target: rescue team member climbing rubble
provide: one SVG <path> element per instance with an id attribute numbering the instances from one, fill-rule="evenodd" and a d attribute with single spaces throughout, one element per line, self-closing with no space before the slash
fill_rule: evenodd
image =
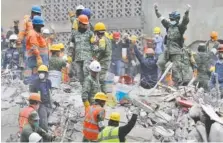
<path id="1" fill-rule="evenodd" d="M 87 16 L 85 15 L 80 15 L 78 18 L 78 30 L 76 31 L 74 30 L 72 31 L 70 45 L 68 54 L 70 55 L 75 62 L 76 67 L 72 67 L 72 68 L 76 68 L 77 72 L 77 75 L 80 83 L 81 83 L 82 86 L 85 78 L 86 76 L 87 78 L 88 72 L 87 65 L 90 64 L 90 60 L 92 59 L 92 46 L 90 42 L 90 40 L 93 35 L 92 31 L 91 31 L 88 29 L 89 21 Z"/>
<path id="2" fill-rule="evenodd" d="M 120 117 L 120 113 L 116 112 L 111 113 L 110 118 L 108 122 L 108 126 L 107 126 L 99 133 L 97 142 L 113 142 L 117 143 L 122 142 L 126 142 L 126 138 L 125 138 L 130 131 L 132 130 L 136 123 L 138 114 L 140 112 L 138 107 L 137 109 L 135 109 L 132 116 L 130 120 L 127 124 L 127 125 L 119 127 Z"/>
<path id="3" fill-rule="evenodd" d="M 99 75 L 98 75 L 101 70 L 101 68 L 100 63 L 94 60 L 95 61 L 92 61 L 89 67 L 90 71 L 90 73 L 85 79 L 82 91 L 82 100 L 86 109 L 88 107 L 94 103 L 94 99 L 93 99 L 95 94 L 101 91 L 99 80 Z"/>
<path id="4" fill-rule="evenodd" d="M 104 93 L 100 92 L 99 92 L 94 96 L 95 104 L 87 108 L 85 115 L 84 123 L 83 128 L 83 142 L 96 142 L 98 137 L 99 132 L 103 130 L 104 126 L 104 123 L 103 123 L 105 116 L 105 109 L 103 108 L 105 105 L 107 98 L 107 97 Z"/>
<path id="5" fill-rule="evenodd" d="M 34 111 L 29 115 L 28 120 L 28 122 L 23 128 L 21 135 L 20 142 L 31 142 L 32 137 L 31 134 L 33 133 L 37 133 L 42 136 L 42 138 L 46 141 L 50 142 L 54 140 L 55 138 L 55 136 L 54 135 L 50 135 L 46 133 L 47 132 L 43 130 L 43 129 L 39 127 L 39 119 L 40 119 L 37 112 L 35 111 Z"/>
<path id="6" fill-rule="evenodd" d="M 105 82 L 106 74 L 108 70 L 110 65 L 111 59 L 112 50 L 110 38 L 109 40 L 105 35 L 106 28 L 104 24 L 105 23 L 98 22 L 100 23 L 96 23 L 94 27 L 94 35 L 91 39 L 91 43 L 93 44 L 93 51 L 94 53 L 93 58 L 95 58 L 100 64 L 102 69 L 99 75 L 99 81 L 101 85 L 101 91 L 105 93 L 107 93 L 105 86 Z"/>
<path id="7" fill-rule="evenodd" d="M 48 65 L 48 50 L 45 39 L 43 37 L 41 34 L 41 28 L 44 27 L 44 20 L 39 16 L 34 16 L 33 20 L 32 21 L 33 25 L 33 29 L 28 32 L 26 46 L 27 54 L 27 58 L 26 62 L 28 70 L 31 70 L 27 72 L 28 76 L 31 76 L 31 74 L 35 74 L 36 72 L 36 68 L 38 68 L 41 64 Z"/>
<path id="8" fill-rule="evenodd" d="M 52 107 L 52 100 L 50 96 L 51 90 L 51 82 L 48 78 L 48 70 L 47 66 L 43 65 L 42 65 L 38 68 L 38 72 L 39 78 L 37 79 L 31 84 L 30 91 L 31 92 L 39 93 L 41 96 L 41 101 L 42 101 L 39 108 L 38 112 L 40 117 L 40 127 L 44 129 L 47 133 L 48 131 L 48 118 L 50 114 Z"/>
<path id="9" fill-rule="evenodd" d="M 28 100 L 29 100 L 29 106 L 21 110 L 19 114 L 19 121 L 20 133 L 21 133 L 24 126 L 25 125 L 28 123 L 28 118 L 31 112 L 36 111 L 38 111 L 40 103 L 41 103 L 41 99 L 40 94 L 36 93 L 31 93 Z"/>

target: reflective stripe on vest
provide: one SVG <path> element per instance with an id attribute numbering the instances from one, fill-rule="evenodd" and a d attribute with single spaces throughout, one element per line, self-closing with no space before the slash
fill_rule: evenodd
<path id="1" fill-rule="evenodd" d="M 98 113 L 104 109 L 102 108 L 97 105 L 93 105 L 91 106 L 90 106 L 86 114 L 86 116 L 84 122 L 83 133 L 85 138 L 92 141 L 96 141 L 99 133 L 99 129 L 97 121 L 97 117 Z"/>
<path id="2" fill-rule="evenodd" d="M 119 127 L 114 127 L 108 126 L 106 127 L 102 130 L 98 136 L 98 142 L 120 142 L 119 139 L 119 135 L 118 137 L 119 131 Z"/>

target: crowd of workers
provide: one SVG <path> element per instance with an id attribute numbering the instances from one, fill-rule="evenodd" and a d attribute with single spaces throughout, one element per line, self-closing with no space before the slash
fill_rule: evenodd
<path id="1" fill-rule="evenodd" d="M 218 38 L 217 32 L 212 32 L 210 38 L 206 44 L 200 44 L 198 48 L 198 53 L 194 53 L 184 45 L 184 36 L 189 20 L 190 5 L 184 15 L 182 22 L 180 23 L 181 14 L 176 11 L 169 14 L 169 20 L 165 19 L 160 13 L 157 5 L 155 3 L 154 7 L 155 13 L 165 28 L 167 33 L 164 38 L 161 34 L 161 30 L 158 26 L 154 28 L 154 38 L 148 39 L 147 43 L 142 52 L 136 44 L 138 36 L 133 35 L 123 34 L 116 32 L 109 34 L 104 23 L 99 22 L 94 25 L 90 22 L 92 13 L 90 9 L 80 5 L 76 7 L 76 12 L 69 12 L 71 24 L 71 35 L 68 48 L 61 43 L 52 44 L 56 34 L 48 29 L 44 27 L 44 20 L 41 16 L 41 8 L 38 6 L 33 6 L 31 12 L 31 16 L 24 16 L 23 29 L 19 32 L 18 22 L 15 22 L 14 31 L 8 38 L 8 49 L 4 50 L 2 72 L 4 72 L 8 69 L 22 70 L 21 74 L 14 75 L 13 78 L 19 78 L 23 80 L 25 84 L 28 84 L 30 89 L 29 106 L 21 111 L 19 117 L 20 133 L 22 142 L 37 142 L 43 139 L 45 141 L 52 141 L 56 135 L 48 135 L 48 118 L 51 112 L 53 105 L 58 107 L 59 103 L 53 101 L 51 95 L 54 83 L 48 78 L 51 71 L 61 72 L 63 76 L 62 81 L 67 82 L 76 75 L 82 87 L 82 98 L 85 109 L 85 117 L 83 127 L 83 142 L 90 142 L 96 141 L 101 142 L 125 142 L 125 137 L 132 129 L 136 123 L 138 108 L 133 114 L 131 119 L 126 126 L 119 127 L 120 114 L 115 112 L 110 115 L 110 119 L 107 126 L 104 125 L 105 115 L 105 111 L 104 107 L 107 99 L 107 93 L 105 84 L 106 74 L 109 71 L 118 76 L 128 74 L 132 79 L 136 74 L 136 66 L 138 61 L 140 66 L 140 85 L 144 88 L 148 89 L 153 88 L 164 71 L 170 62 L 174 64 L 171 70 L 166 76 L 165 82 L 171 86 L 187 85 L 193 77 L 196 77 L 196 82 L 207 91 L 219 85 L 222 99 L 223 95 L 223 45 L 217 42 Z M 5 46 L 5 41 L 2 36 L 2 50 Z"/>

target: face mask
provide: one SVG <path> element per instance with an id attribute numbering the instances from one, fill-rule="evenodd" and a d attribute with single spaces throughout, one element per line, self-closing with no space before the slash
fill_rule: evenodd
<path id="1" fill-rule="evenodd" d="M 15 48 L 16 48 L 16 43 L 14 42 L 10 42 L 10 47 Z"/>
<path id="2" fill-rule="evenodd" d="M 78 27 L 78 31 L 81 33 L 83 33 L 87 31 L 87 29 L 86 28 Z"/>
<path id="3" fill-rule="evenodd" d="M 40 73 L 39 76 L 40 79 L 44 79 L 45 78 L 45 74 L 44 73 Z"/>
<path id="4" fill-rule="evenodd" d="M 171 26 L 172 25 L 176 25 L 177 22 L 175 21 L 170 21 Z"/>
<path id="5" fill-rule="evenodd" d="M 159 36 L 159 34 L 155 34 L 155 37 L 158 38 Z"/>
<path id="6" fill-rule="evenodd" d="M 40 122 L 36 121 L 33 123 L 34 127 L 38 128 L 39 127 L 39 123 Z"/>

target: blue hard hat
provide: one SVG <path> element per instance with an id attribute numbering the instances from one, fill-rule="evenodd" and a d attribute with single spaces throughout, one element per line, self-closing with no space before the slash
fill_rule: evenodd
<path id="1" fill-rule="evenodd" d="M 81 14 L 85 15 L 89 17 L 91 16 L 91 10 L 88 8 L 86 8 L 82 10 Z"/>
<path id="2" fill-rule="evenodd" d="M 34 6 L 32 6 L 32 10 L 30 11 L 34 12 L 42 14 L 41 13 L 41 7 L 36 5 Z"/>
<path id="3" fill-rule="evenodd" d="M 33 17 L 32 22 L 33 24 L 40 25 L 44 25 L 44 21 L 42 17 L 41 16 L 37 16 L 37 15 Z"/>
<path id="4" fill-rule="evenodd" d="M 176 11 L 173 12 L 169 14 L 169 19 L 180 19 L 180 13 Z"/>

